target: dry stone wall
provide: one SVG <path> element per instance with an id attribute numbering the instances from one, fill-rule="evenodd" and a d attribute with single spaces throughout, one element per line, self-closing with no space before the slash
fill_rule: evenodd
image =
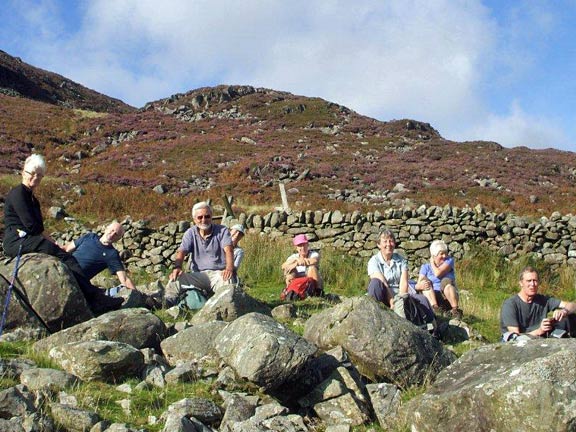
<path id="1" fill-rule="evenodd" d="M 576 216 L 554 213 L 549 217 L 534 219 L 503 213 L 486 212 L 480 205 L 473 208 L 459 208 L 448 206 L 422 206 L 416 209 L 388 209 L 384 211 L 343 213 L 339 211 L 272 212 L 265 215 L 253 214 L 239 214 L 237 219 L 227 218 L 222 222 L 229 226 L 240 221 L 252 232 L 273 238 L 286 236 L 287 240 L 297 234 L 306 233 L 314 248 L 332 247 L 345 253 L 367 259 L 377 251 L 376 242 L 380 231 L 389 229 L 395 233 L 398 243 L 397 248 L 408 258 L 411 271 L 417 271 L 421 263 L 429 257 L 428 248 L 432 240 L 441 239 L 448 243 L 450 254 L 460 259 L 472 244 L 483 244 L 512 260 L 524 254 L 532 253 L 552 266 L 564 264 L 576 265 Z M 188 220 L 168 224 L 156 229 L 149 228 L 145 221 L 125 220 L 126 234 L 117 245 L 118 249 L 129 251 L 131 256 L 127 261 L 129 270 L 145 271 L 159 277 L 165 275 L 184 233 L 191 226 Z M 85 228 L 75 227 L 61 236 L 60 241 L 68 241 L 86 232 Z"/>

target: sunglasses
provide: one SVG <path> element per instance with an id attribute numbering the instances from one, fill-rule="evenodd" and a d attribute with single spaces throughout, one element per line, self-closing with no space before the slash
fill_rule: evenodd
<path id="1" fill-rule="evenodd" d="M 197 218 L 196 219 L 200 220 L 207 219 L 211 219 L 211 215 L 199 215 L 195 217 Z"/>
<path id="2" fill-rule="evenodd" d="M 23 171 L 31 177 L 42 178 L 44 175 L 41 173 L 35 172 Z"/>

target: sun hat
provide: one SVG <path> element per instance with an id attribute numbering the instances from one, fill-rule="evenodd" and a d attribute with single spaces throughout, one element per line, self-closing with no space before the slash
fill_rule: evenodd
<path id="1" fill-rule="evenodd" d="M 308 242 L 308 240 L 305 234 L 299 234 L 294 237 L 293 242 L 294 246 L 298 246 L 303 244 L 307 244 Z"/>
<path id="2" fill-rule="evenodd" d="M 230 230 L 234 230 L 239 232 L 243 234 L 245 234 L 245 230 L 243 225 L 241 224 L 236 224 L 232 226 L 231 225 Z"/>

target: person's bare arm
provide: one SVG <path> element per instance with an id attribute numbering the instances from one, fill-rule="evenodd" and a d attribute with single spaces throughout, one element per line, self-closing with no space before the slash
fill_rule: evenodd
<path id="1" fill-rule="evenodd" d="M 553 318 L 558 321 L 560 321 L 565 318 L 570 314 L 576 312 L 576 303 L 571 302 L 567 302 L 561 301 L 559 308 L 554 310 L 553 314 Z"/>
<path id="2" fill-rule="evenodd" d="M 421 274 L 420 273 L 418 280 L 416 284 L 416 290 L 419 291 L 426 291 L 432 289 L 432 284 L 425 275 Z"/>
<path id="3" fill-rule="evenodd" d="M 298 257 L 289 257 L 282 265 L 281 267 L 284 273 L 285 274 L 291 272 L 298 264 Z"/>
<path id="4" fill-rule="evenodd" d="M 229 245 L 224 247 L 225 258 L 226 262 L 226 267 L 222 272 L 222 276 L 223 280 L 227 281 L 230 280 L 233 274 L 234 268 L 233 245 Z"/>
<path id="5" fill-rule="evenodd" d="M 388 286 L 387 282 L 384 276 L 381 272 L 375 272 L 371 274 L 369 274 L 369 278 L 373 279 L 377 279 L 381 281 L 385 286 Z"/>
<path id="6" fill-rule="evenodd" d="M 409 271 L 406 270 L 402 271 L 401 277 L 399 285 L 399 294 L 404 294 L 408 293 L 408 272 Z"/>
<path id="7" fill-rule="evenodd" d="M 176 253 L 176 257 L 174 263 L 174 267 L 169 276 L 169 281 L 173 281 L 177 280 L 180 275 L 181 275 L 183 271 L 182 268 L 184 261 L 187 255 L 182 251 L 178 250 Z"/>
<path id="8" fill-rule="evenodd" d="M 435 276 L 440 279 L 441 278 L 445 275 L 450 272 L 452 268 L 449 261 L 444 261 L 440 266 L 436 266 L 431 258 L 431 260 L 430 260 L 431 268 Z"/>
<path id="9" fill-rule="evenodd" d="M 118 271 L 116 274 L 121 284 L 132 290 L 135 290 L 136 288 L 134 284 L 131 280 L 127 275 L 126 271 Z"/>

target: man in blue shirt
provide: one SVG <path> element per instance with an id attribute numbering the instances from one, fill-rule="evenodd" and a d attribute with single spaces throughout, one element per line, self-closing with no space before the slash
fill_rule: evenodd
<path id="1" fill-rule="evenodd" d="M 87 278 L 91 279 L 104 270 L 108 268 L 111 274 L 114 274 L 119 278 L 120 284 L 130 289 L 135 289 L 135 285 L 127 275 L 118 251 L 114 248 L 113 243 L 119 240 L 124 234 L 124 229 L 120 223 L 113 222 L 106 227 L 104 232 L 100 237 L 94 233 L 89 233 L 66 245 L 66 251 L 71 252 L 83 271 Z"/>
<path id="2" fill-rule="evenodd" d="M 217 289 L 232 282 L 234 267 L 233 243 L 228 228 L 222 225 L 212 223 L 212 208 L 205 202 L 199 202 L 193 206 L 192 214 L 195 225 L 187 230 L 177 251 L 174 263 L 174 267 L 169 276 L 170 283 L 166 286 L 165 301 L 168 306 L 177 304 L 188 291 L 199 292 L 205 299 L 211 297 Z M 184 260 L 189 256 L 189 272 L 183 272 Z"/>

